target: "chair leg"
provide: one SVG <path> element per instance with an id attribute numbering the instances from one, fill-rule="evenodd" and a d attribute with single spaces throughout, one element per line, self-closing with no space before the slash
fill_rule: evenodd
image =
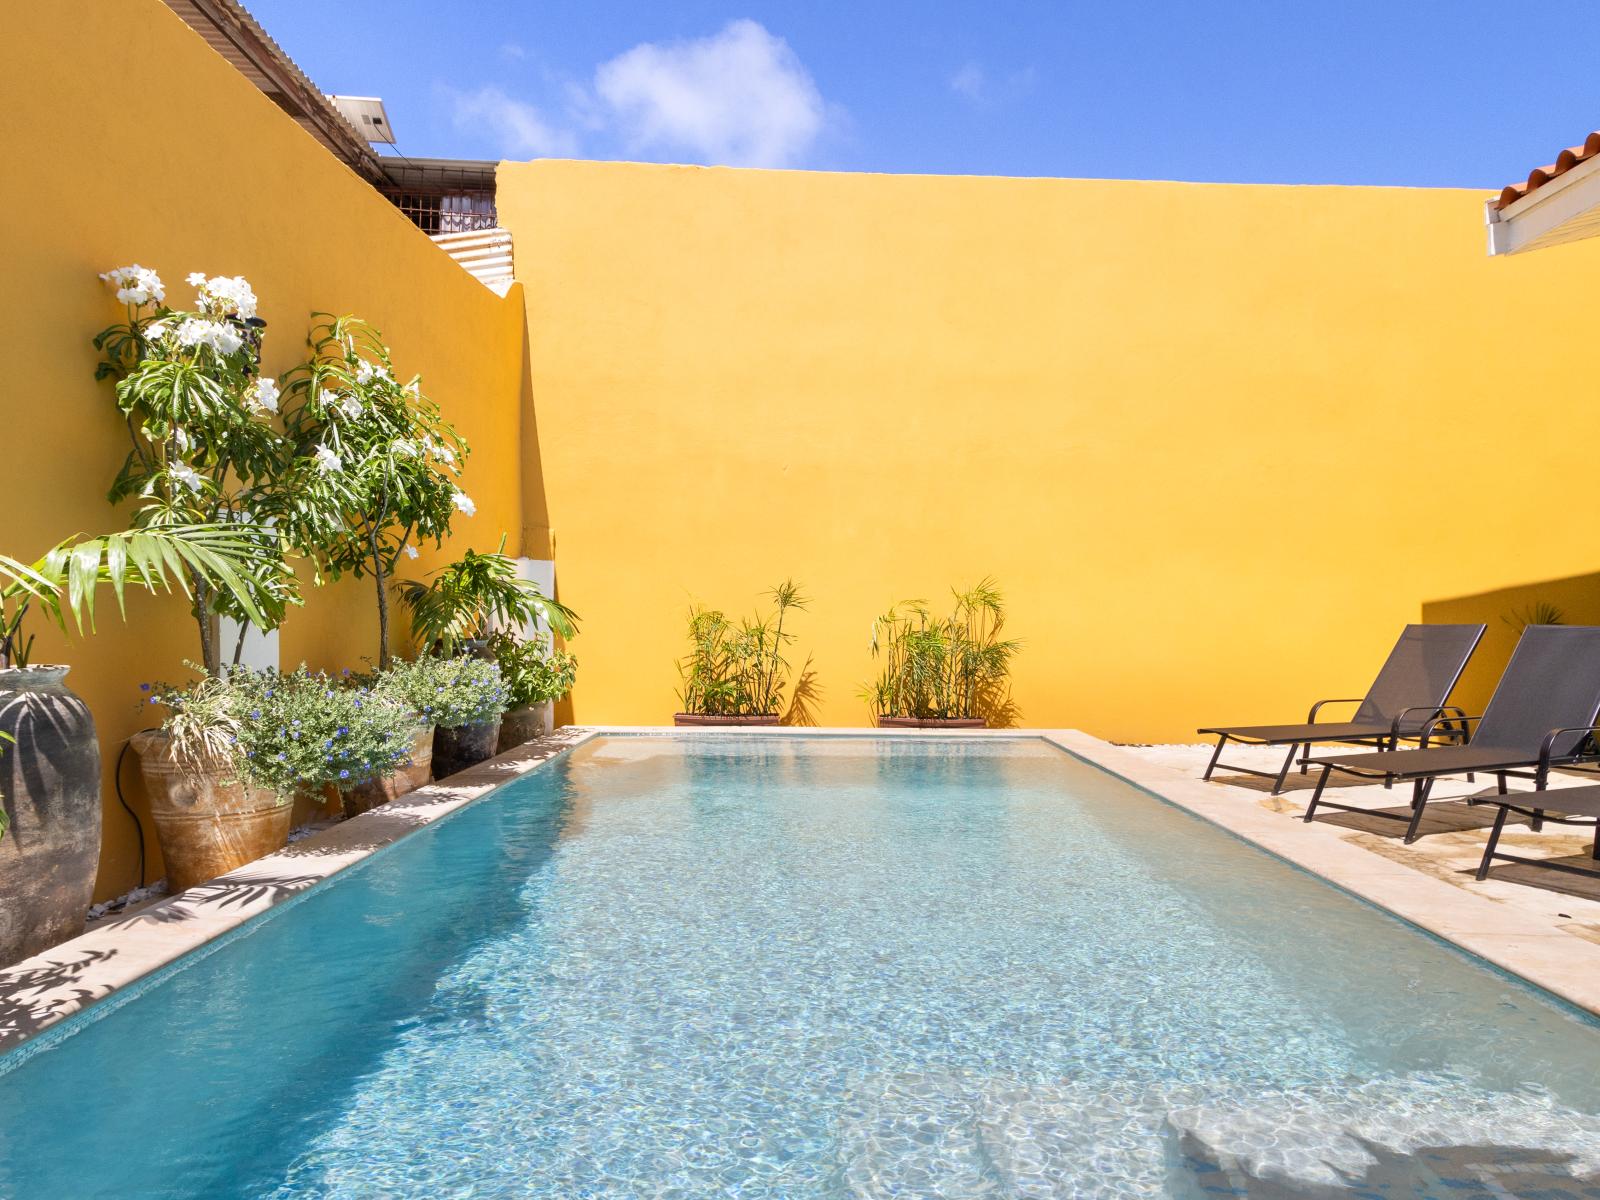
<path id="1" fill-rule="evenodd" d="M 1314 814 L 1330 775 L 1331 767 L 1325 764 L 1303 818 L 1304 822 L 1309 823 L 1313 820 Z"/>
<path id="2" fill-rule="evenodd" d="M 1591 857 L 1600 862 L 1600 821 L 1596 822 L 1596 834 L 1591 853 Z"/>
<path id="3" fill-rule="evenodd" d="M 1431 786 L 1432 779 L 1420 779 L 1415 783 L 1412 804 L 1412 814 L 1404 840 L 1405 844 L 1409 844 L 1415 841 L 1418 836 L 1418 831 Z"/>
<path id="4" fill-rule="evenodd" d="M 1486 846 L 1485 851 L 1476 875 L 1478 881 L 1486 880 L 1495 851 L 1510 810 L 1507 806 L 1501 805 L 1499 809 Z M 1600 836 L 1600 829 L 1597 829 L 1597 836 Z"/>
<path id="5" fill-rule="evenodd" d="M 1530 823 L 1530 827 L 1533 832 L 1541 832 L 1543 826 L 1544 810 L 1536 809 L 1533 812 Z"/>
<path id="6" fill-rule="evenodd" d="M 1271 794 L 1276 795 L 1282 793 L 1286 777 L 1295 761 L 1297 749 L 1292 743 L 1285 760 L 1274 782 Z"/>
<path id="7" fill-rule="evenodd" d="M 1213 754 L 1203 775 L 1203 780 L 1209 780 L 1217 764 L 1224 746 L 1228 740 L 1228 735 L 1219 733 L 1217 744 Z"/>
<path id="8" fill-rule="evenodd" d="M 1504 795 L 1508 794 L 1507 776 L 1504 771 L 1496 773 L 1499 794 Z"/>

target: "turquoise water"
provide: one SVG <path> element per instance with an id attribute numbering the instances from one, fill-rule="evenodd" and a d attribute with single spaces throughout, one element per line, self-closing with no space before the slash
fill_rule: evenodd
<path id="1" fill-rule="evenodd" d="M 1551 1182 L 1600 1170 L 1600 1039 L 1590 1021 L 1054 748 L 1032 741 L 612 737 L 592 742 L 368 863 L 0 1074 L 0 1197 L 185 1197 L 1064 1197 L 1600 1195 L 1600 1185 Z"/>

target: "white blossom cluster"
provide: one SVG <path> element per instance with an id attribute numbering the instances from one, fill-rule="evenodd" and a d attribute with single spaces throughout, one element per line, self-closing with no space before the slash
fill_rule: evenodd
<path id="1" fill-rule="evenodd" d="M 190 348 L 203 345 L 209 346 L 221 355 L 230 355 L 238 351 L 244 344 L 242 335 L 231 325 L 223 321 L 211 320 L 199 317 L 185 318 L 173 332 L 179 346 Z M 155 340 L 165 336 L 167 330 L 159 325 L 152 325 L 145 330 L 146 339 Z"/>
<path id="2" fill-rule="evenodd" d="M 372 363 L 364 359 L 359 359 L 356 363 L 355 375 L 358 384 L 366 385 L 378 380 L 389 381 L 391 377 L 384 367 Z"/>
<path id="3" fill-rule="evenodd" d="M 100 274 L 99 278 L 115 286 L 117 299 L 121 302 L 138 306 L 150 303 L 160 303 L 164 298 L 164 287 L 156 271 L 134 264 L 127 267 L 119 267 Z"/>
<path id="4" fill-rule="evenodd" d="M 228 276 L 207 277 L 203 272 L 194 272 L 187 276 L 187 282 L 197 290 L 197 301 L 200 311 L 219 317 L 235 316 L 244 320 L 257 315 L 257 299 L 249 283 L 241 276 Z"/>
<path id="5" fill-rule="evenodd" d="M 326 473 L 336 472 L 342 470 L 343 464 L 337 451 L 324 444 L 319 444 L 316 448 L 314 454 L 318 468 Z"/>
<path id="6" fill-rule="evenodd" d="M 246 391 L 245 396 L 246 403 L 253 413 L 270 412 L 275 414 L 278 410 L 279 388 L 275 380 L 267 377 L 261 377 L 253 382 Z"/>

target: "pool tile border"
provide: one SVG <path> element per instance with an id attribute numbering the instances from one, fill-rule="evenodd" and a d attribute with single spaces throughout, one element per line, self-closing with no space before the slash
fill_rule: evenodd
<path id="1" fill-rule="evenodd" d="M 869 728 L 758 728 L 677 730 L 656 726 L 573 726 L 325 830 L 228 874 L 128 915 L 103 922 L 90 932 L 0 971 L 0 1054 L 7 1052 L 317 885 L 592 738 L 609 734 L 672 736 L 939 738 L 1041 740 L 1073 754 L 1592 1014 L 1600 1015 L 1600 946 L 1552 927 L 1532 928 L 1516 912 L 1352 844 L 1327 827 L 1291 821 L 1252 802 L 1252 792 L 1205 782 L 1079 731 L 1034 729 L 963 731 L 878 730 Z"/>

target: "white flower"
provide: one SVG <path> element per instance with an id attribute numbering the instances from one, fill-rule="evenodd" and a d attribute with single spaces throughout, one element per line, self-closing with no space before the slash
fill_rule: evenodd
<path id="1" fill-rule="evenodd" d="M 315 455 L 318 467 L 325 472 L 335 472 L 342 469 L 342 462 L 337 452 L 324 444 L 319 444 L 315 451 Z"/>
<path id="2" fill-rule="evenodd" d="M 475 515 L 476 509 L 475 504 L 469 496 L 460 490 L 456 490 L 452 497 L 452 502 L 457 509 L 469 517 Z"/>
<path id="3" fill-rule="evenodd" d="M 202 272 L 191 272 L 186 278 L 187 284 L 196 288 L 200 288 L 204 286 L 207 280 L 206 275 Z"/>
<path id="4" fill-rule="evenodd" d="M 358 383 L 364 385 L 372 383 L 376 379 L 389 380 L 389 375 L 385 369 L 364 359 L 358 361 L 356 368 L 356 378 Z"/>
<path id="5" fill-rule="evenodd" d="M 453 466 L 456 458 L 446 445 L 431 438 L 424 438 L 425 443 L 434 456 L 448 466 Z"/>
<path id="6" fill-rule="evenodd" d="M 279 389 L 274 379 L 262 377 L 253 382 L 246 394 L 247 403 L 253 412 L 278 412 Z"/>
<path id="7" fill-rule="evenodd" d="M 138 264 L 127 267 L 115 268 L 99 275 L 101 279 L 116 286 L 118 301 L 138 306 L 153 302 L 160 303 L 164 298 L 164 287 L 155 270 L 144 268 Z"/>
<path id="8" fill-rule="evenodd" d="M 353 394 L 346 393 L 339 398 L 339 406 L 346 417 L 353 420 L 358 418 L 362 415 L 363 409 L 360 399 Z"/>
<path id="9" fill-rule="evenodd" d="M 164 338 L 169 331 L 168 325 L 164 322 L 153 322 L 142 329 L 142 335 L 147 342 L 157 342 Z"/>
<path id="10" fill-rule="evenodd" d="M 179 426 L 174 426 L 172 433 L 173 439 L 181 452 L 186 453 L 190 448 L 192 444 L 192 440 L 186 430 Z"/>
<path id="11" fill-rule="evenodd" d="M 240 334 L 227 323 L 199 318 L 187 318 L 177 327 L 176 336 L 180 345 L 188 347 L 208 345 L 224 356 L 237 352 L 244 344 Z"/>
<path id="12" fill-rule="evenodd" d="M 420 377 L 416 377 L 408 384 L 407 389 L 414 398 L 421 399 L 421 392 Z"/>
<path id="13" fill-rule="evenodd" d="M 169 467 L 168 471 L 169 475 L 193 492 L 198 493 L 202 487 L 201 476 L 186 464 L 180 463 Z"/>
<path id="14" fill-rule="evenodd" d="M 221 276 L 207 279 L 199 272 L 189 275 L 189 282 L 198 288 L 197 302 L 201 311 L 218 316 L 236 316 L 242 319 L 253 318 L 257 312 L 257 299 L 249 284 L 242 276 L 229 277 Z"/>
<path id="15" fill-rule="evenodd" d="M 417 548 L 408 544 L 403 547 L 403 551 L 408 559 L 414 560 L 418 558 L 419 554 Z"/>

